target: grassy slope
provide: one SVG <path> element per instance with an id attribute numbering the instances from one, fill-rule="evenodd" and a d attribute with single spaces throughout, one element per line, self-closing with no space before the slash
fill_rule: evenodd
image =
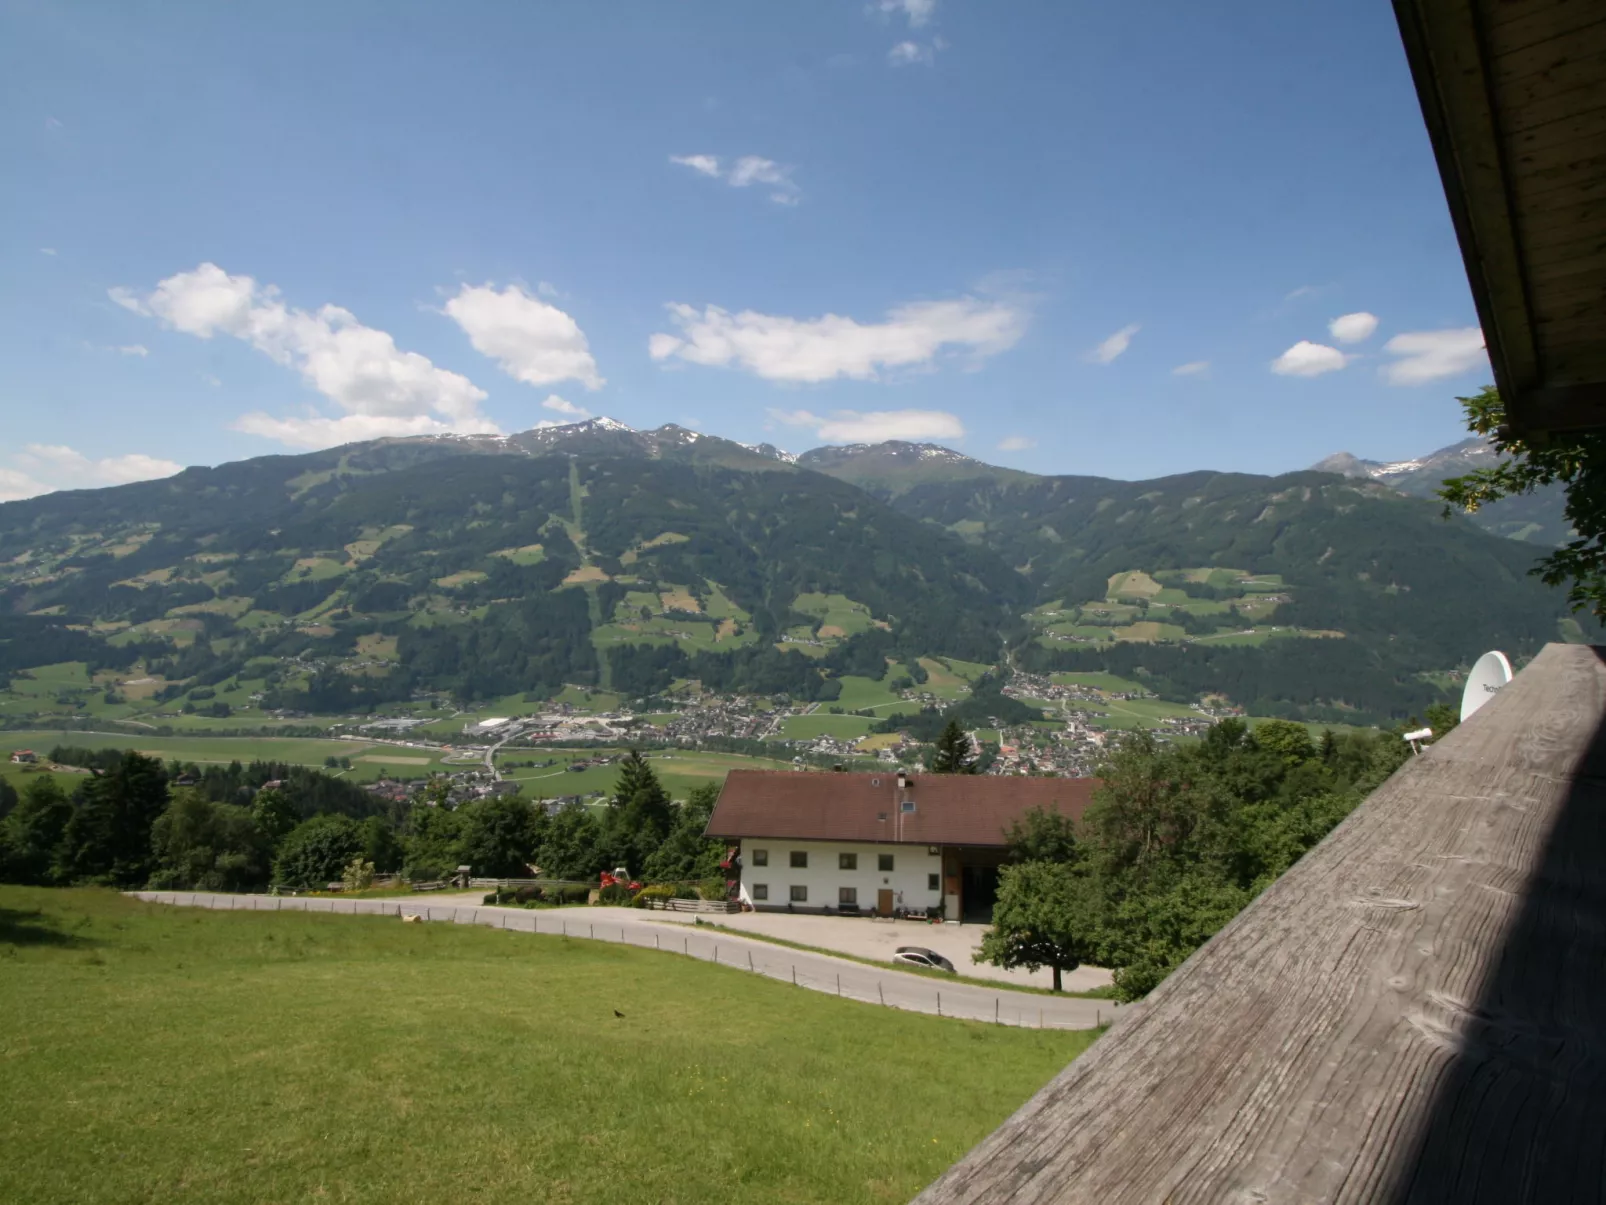
<path id="1" fill-rule="evenodd" d="M 648 950 L 447 925 L 406 926 L 381 918 L 190 912 L 137 904 L 106 892 L 0 888 L 0 1059 L 0 1124 L 9 1153 L 0 1163 L 0 1199 L 37 1202 L 476 1201 L 614 1202 L 619 1201 L 905 1201 L 1085 1047 L 1090 1035 L 1001 1028 L 882 1010 Z"/>

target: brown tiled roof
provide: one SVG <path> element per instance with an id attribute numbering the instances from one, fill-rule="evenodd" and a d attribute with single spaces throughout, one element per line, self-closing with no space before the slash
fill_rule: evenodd
<path id="1" fill-rule="evenodd" d="M 896 772 L 848 773 L 734 770 L 729 773 L 705 832 L 717 838 L 759 837 L 937 845 L 1004 846 L 1009 825 L 1031 809 L 1055 810 L 1080 820 L 1098 780 L 1094 779 L 915 774 L 909 777 L 907 790 L 900 796 Z M 900 808 L 901 797 L 915 803 L 909 813 Z"/>

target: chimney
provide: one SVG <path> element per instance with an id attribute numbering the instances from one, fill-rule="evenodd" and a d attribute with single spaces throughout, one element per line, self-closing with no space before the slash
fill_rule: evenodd
<path id="1" fill-rule="evenodd" d="M 908 779 L 906 773 L 900 770 L 897 776 L 897 787 L 900 792 L 907 791 Z"/>

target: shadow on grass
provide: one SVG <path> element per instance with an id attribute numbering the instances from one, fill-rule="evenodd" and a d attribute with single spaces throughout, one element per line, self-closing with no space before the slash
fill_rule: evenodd
<path id="1" fill-rule="evenodd" d="M 47 917 L 40 909 L 24 910 L 0 908 L 0 945 L 32 946 L 84 947 L 97 944 L 61 929 L 53 918 Z"/>

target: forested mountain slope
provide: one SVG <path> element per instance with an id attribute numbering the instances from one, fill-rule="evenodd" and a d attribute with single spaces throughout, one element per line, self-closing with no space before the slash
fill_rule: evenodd
<path id="1" fill-rule="evenodd" d="M 0 506 L 0 673 L 69 660 L 141 671 L 171 698 L 228 679 L 253 682 L 265 705 L 344 712 L 434 689 L 472 700 L 596 683 L 643 695 L 687 677 L 717 688 L 833 699 L 841 674 L 880 676 L 888 662 L 932 653 L 992 664 L 1006 653 L 1023 669 L 1109 669 L 1181 700 L 1214 690 L 1265 713 L 1374 719 L 1417 711 L 1442 693 L 1441 674 L 1493 646 L 1520 658 L 1556 636 L 1579 638 L 1558 595 L 1529 576 L 1534 547 L 1496 538 L 1372 480 L 1307 471 L 1274 478 L 1203 472 L 1145 482 L 1026 475 L 921 444 L 821 450 L 795 458 L 670 426 L 646 432 L 598 420 L 500 437 L 385 440 L 299 456 L 271 456 L 112 489 L 60 493 Z"/>

